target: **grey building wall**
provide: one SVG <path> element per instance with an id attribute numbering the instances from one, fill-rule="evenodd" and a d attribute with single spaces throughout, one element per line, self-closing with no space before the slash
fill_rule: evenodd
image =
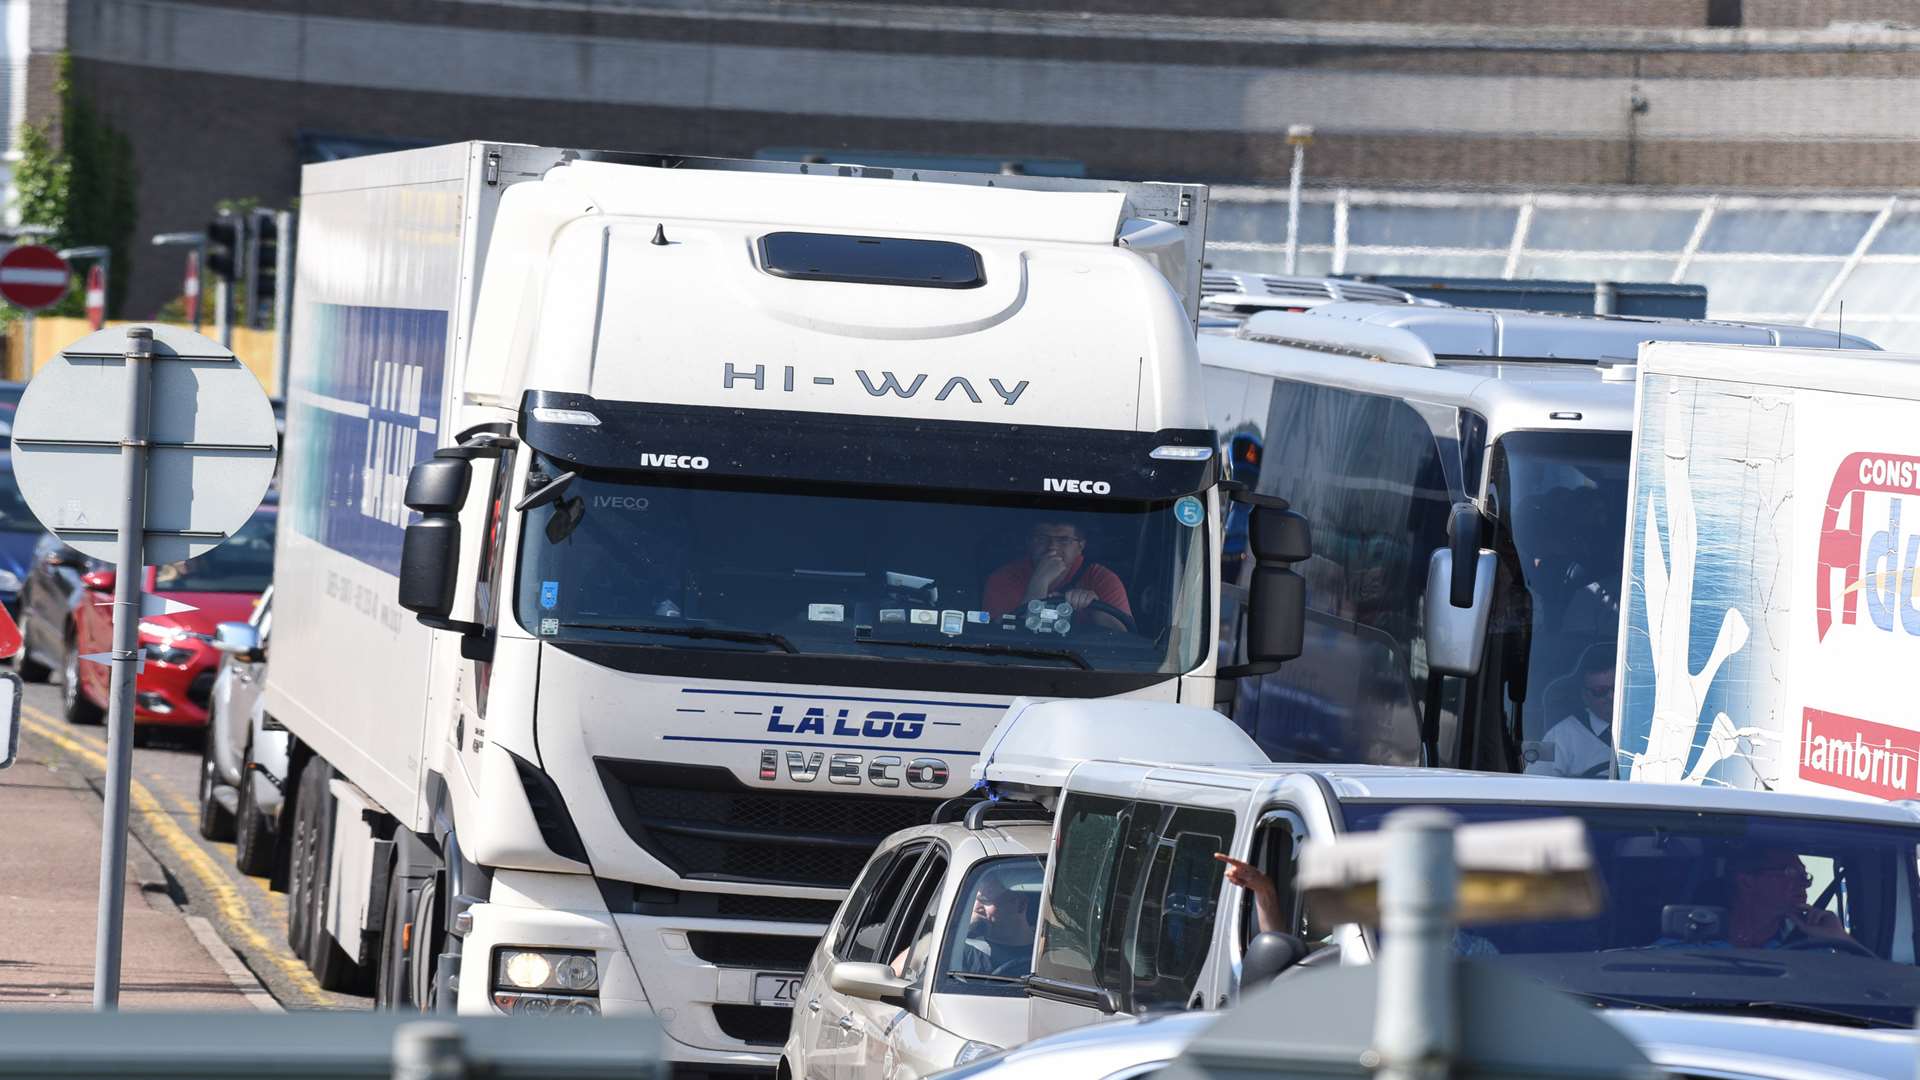
<path id="1" fill-rule="evenodd" d="M 1310 2 L 1092 0 L 1074 5 L 998 2 L 995 8 L 762 0 L 552 0 L 537 5 L 481 0 L 65 0 L 76 81 L 136 145 L 142 234 L 198 227 L 217 198 L 251 195 L 280 206 L 295 194 L 304 136 L 431 142 L 479 138 L 748 157 L 772 147 L 1069 160 L 1090 174 L 1268 184 L 1285 182 L 1289 123 L 1316 125 L 1309 171 L 1317 183 L 1560 187 L 1611 186 L 1882 190 L 1910 185 L 1920 168 L 1920 32 L 1826 24 L 1871 21 L 1884 4 L 1744 0 L 1744 30 L 1706 29 L 1709 0 L 1366 0 Z M 150 312 L 178 290 L 168 260 L 145 259 L 135 273 L 128 311 Z"/>

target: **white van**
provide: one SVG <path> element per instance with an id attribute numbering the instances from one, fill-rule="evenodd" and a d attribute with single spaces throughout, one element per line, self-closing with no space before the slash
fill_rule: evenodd
<path id="1" fill-rule="evenodd" d="M 1059 793 L 1028 994 L 1031 1036 L 1039 1037 L 1120 1014 L 1227 1006 L 1241 989 L 1275 973 L 1323 964 L 1371 962 L 1377 948 L 1373 930 L 1321 923 L 1293 889 L 1295 859 L 1303 841 L 1376 829 L 1389 813 L 1409 806 L 1442 807 L 1469 823 L 1561 816 L 1582 818 L 1609 903 L 1593 918 L 1464 928 L 1455 947 L 1601 1005 L 1722 1012 L 1870 1026 L 1908 1027 L 1920 999 L 1915 897 L 1920 896 L 1920 811 L 1913 807 L 1735 790 L 1384 766 L 1269 764 L 1251 745 L 1243 758 L 1205 766 L 1152 760 L 1175 746 L 1197 761 L 1207 722 L 1233 730 L 1232 721 L 1196 707 L 1160 706 L 1167 733 L 1158 738 L 1138 725 L 1103 732 L 1098 702 L 1061 702 L 1010 708 L 975 770 L 992 791 Z M 1258 912 L 1252 893 L 1228 882 L 1220 853 L 1249 862 L 1276 885 L 1269 911 Z"/>

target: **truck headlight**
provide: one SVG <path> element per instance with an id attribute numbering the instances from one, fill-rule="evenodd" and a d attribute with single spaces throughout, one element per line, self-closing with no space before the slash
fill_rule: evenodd
<path id="1" fill-rule="evenodd" d="M 494 1005 L 504 1012 L 531 1015 L 596 1015 L 599 1009 L 592 997 L 598 991 L 598 969 L 592 952 L 508 947 L 496 951 L 491 995 Z"/>

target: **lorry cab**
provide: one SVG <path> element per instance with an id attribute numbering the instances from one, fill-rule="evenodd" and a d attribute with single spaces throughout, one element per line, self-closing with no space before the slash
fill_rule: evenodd
<path id="1" fill-rule="evenodd" d="M 1598 1004 L 1634 1008 L 1676 1008 L 1906 1028 L 1920 995 L 1915 932 L 1920 814 L 1914 807 L 1723 789 L 1353 764 L 1266 763 L 1250 743 L 1235 751 L 1232 722 L 1194 706 L 1157 709 L 1161 745 L 1187 746 L 1190 763 L 1153 760 L 1150 724 L 1131 723 L 1103 741 L 1097 737 L 1103 703 L 1052 703 L 1008 712 L 979 771 L 990 793 L 1055 785 L 1053 838 L 1028 989 L 1031 1035 L 1037 1038 L 1116 1015 L 1225 1007 L 1258 982 L 1332 964 L 1371 963 L 1378 951 L 1374 930 L 1320 920 L 1293 884 L 1302 845 L 1375 829 L 1402 807 L 1440 807 L 1471 823 L 1574 816 L 1583 822 L 1608 904 L 1593 918 L 1465 927 L 1455 936 L 1455 953 L 1506 967 Z M 1219 854 L 1243 860 L 1273 883 L 1276 902 L 1264 914 L 1254 893 L 1230 882 Z M 1039 780 L 1017 760 L 1045 753 L 1057 763 Z M 1061 712 L 1073 714 L 1073 725 L 1049 724 Z"/>
<path id="2" fill-rule="evenodd" d="M 1612 765 L 1605 733 L 1612 704 L 1587 694 L 1589 671 L 1610 671 L 1618 621 L 1638 347 L 1644 341 L 1710 341 L 1774 346 L 1833 342 L 1833 334 L 1806 328 L 1691 320 L 1555 315 L 1406 303 L 1333 302 L 1302 311 L 1254 312 L 1236 327 L 1203 331 L 1199 338 L 1208 403 L 1228 476 L 1258 493 L 1283 498 L 1310 523 L 1313 554 L 1297 568 L 1307 582 L 1307 624 L 1302 656 L 1281 670 L 1221 687 L 1222 704 L 1275 760 L 1448 765 L 1474 769 L 1604 776 Z M 1235 625 L 1245 532 L 1231 512 L 1222 549 L 1222 628 Z M 1592 715 L 1592 754 L 1547 737 L 1555 723 Z"/>

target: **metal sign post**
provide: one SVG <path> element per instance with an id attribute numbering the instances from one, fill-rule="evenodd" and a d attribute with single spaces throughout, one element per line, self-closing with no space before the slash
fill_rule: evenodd
<path id="1" fill-rule="evenodd" d="M 125 359 L 124 433 L 120 448 L 122 504 L 118 523 L 115 591 L 113 605 L 113 638 L 108 717 L 108 773 L 106 778 L 94 978 L 94 1007 L 99 1012 L 117 1008 L 121 957 L 128 809 L 133 741 L 132 708 L 140 662 L 138 632 L 141 584 L 144 574 L 142 537 L 145 519 L 149 393 L 153 349 L 152 330 L 140 326 L 127 331 Z"/>
<path id="2" fill-rule="evenodd" d="M 30 383 L 15 413 L 12 456 L 21 494 L 40 522 L 68 545 L 115 565 L 106 783 L 93 1002 L 99 1012 L 118 1007 L 134 702 L 142 655 L 138 639 L 145 565 L 190 559 L 223 543 L 251 517 L 271 481 L 276 451 L 273 413 L 258 382 L 227 348 L 180 328 L 136 326 L 93 333 L 60 354 Z M 117 413 L 99 405 L 115 399 L 123 406 Z"/>

